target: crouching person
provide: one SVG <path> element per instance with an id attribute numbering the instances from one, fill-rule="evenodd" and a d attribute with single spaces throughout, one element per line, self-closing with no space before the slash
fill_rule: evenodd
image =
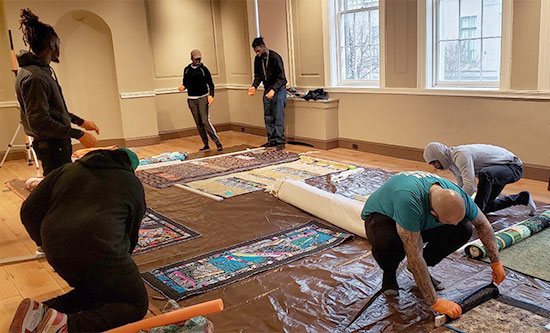
<path id="1" fill-rule="evenodd" d="M 73 164 L 66 164 L 50 173 L 30 195 L 21 207 L 21 220 L 33 240 L 43 248 L 48 262 L 63 279 L 74 289 L 65 294 L 42 303 L 25 298 L 19 305 L 9 332 L 80 332 L 103 331 L 142 319 L 148 310 L 148 297 L 137 267 L 131 257 L 138 240 L 139 227 L 146 208 L 143 186 L 133 173 L 138 164 L 138 157 L 126 148 L 115 150 L 99 150 L 91 152 Z"/>

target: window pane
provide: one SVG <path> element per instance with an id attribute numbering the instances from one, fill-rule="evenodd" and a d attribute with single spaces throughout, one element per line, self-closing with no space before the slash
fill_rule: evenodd
<path id="1" fill-rule="evenodd" d="M 499 81 L 500 77 L 500 54 L 501 38 L 491 38 L 489 39 L 484 39 L 483 41 L 482 70 L 482 79 L 485 81 Z"/>
<path id="2" fill-rule="evenodd" d="M 457 81 L 459 78 L 459 46 L 458 41 L 450 41 L 446 42 L 440 42 L 439 45 L 438 77 L 438 80 L 453 81 Z"/>
<path id="3" fill-rule="evenodd" d="M 343 75 L 345 80 L 378 80 L 380 75 L 379 70 L 379 49 L 378 45 L 364 45 L 362 46 L 350 46 L 344 48 L 344 56 L 343 63 L 344 71 Z"/>
<path id="4" fill-rule="evenodd" d="M 481 42 L 481 39 L 460 41 L 460 79 L 464 81 L 479 81 L 481 78 L 481 63 L 480 56 L 481 46 Z"/>
<path id="5" fill-rule="evenodd" d="M 490 37 L 501 36 L 502 9 L 502 0 L 483 0 L 483 37 Z"/>
<path id="6" fill-rule="evenodd" d="M 370 13 L 370 44 L 379 44 L 379 11 L 377 10 L 371 10 Z"/>
<path id="7" fill-rule="evenodd" d="M 439 0 L 439 40 L 457 39 L 458 37 L 459 19 L 458 21 L 459 5 L 459 0 Z"/>
<path id="8" fill-rule="evenodd" d="M 377 7 L 380 1 L 376 0 L 343 0 L 343 10 L 348 10 L 364 8 L 373 7 Z"/>
<path id="9" fill-rule="evenodd" d="M 460 0 L 460 38 L 476 38 L 481 37 L 481 0 Z"/>

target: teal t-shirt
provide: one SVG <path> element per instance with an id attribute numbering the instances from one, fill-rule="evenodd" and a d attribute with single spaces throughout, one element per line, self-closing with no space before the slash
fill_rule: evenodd
<path id="1" fill-rule="evenodd" d="M 478 207 L 468 195 L 459 187 L 450 181 L 429 172 L 417 171 L 409 171 L 399 173 L 393 176 L 371 195 L 366 202 L 362 211 L 361 218 L 365 219 L 368 214 L 375 212 L 390 217 L 406 230 L 416 232 L 426 230 L 444 225 L 444 224 L 436 220 L 434 216 L 430 213 L 429 191 L 431 186 L 435 183 L 439 184 L 443 189 L 451 189 L 457 192 L 463 197 L 465 204 L 465 216 L 464 220 L 470 221 L 476 219 L 478 212 Z"/>

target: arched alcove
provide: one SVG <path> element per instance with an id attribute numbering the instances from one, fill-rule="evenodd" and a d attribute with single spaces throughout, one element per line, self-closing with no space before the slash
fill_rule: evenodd
<path id="1" fill-rule="evenodd" d="M 60 64 L 54 64 L 70 112 L 75 114 L 85 119 L 93 120 L 100 128 L 100 139 L 118 139 L 123 138 L 122 121 L 111 31 L 105 21 L 97 15 L 88 11 L 80 10 L 67 13 L 60 18 L 54 27 L 61 40 Z"/>

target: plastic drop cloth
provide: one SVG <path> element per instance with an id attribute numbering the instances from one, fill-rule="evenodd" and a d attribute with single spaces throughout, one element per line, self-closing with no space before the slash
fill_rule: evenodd
<path id="1" fill-rule="evenodd" d="M 367 301 L 381 286 L 381 272 L 370 253 L 370 246 L 365 239 L 357 237 L 336 247 L 215 290 L 181 301 L 180 305 L 190 305 L 221 297 L 226 305 L 223 312 L 207 316 L 213 322 L 217 332 L 329 332 L 342 331 Z M 256 192 L 217 202 L 177 188 L 157 189 L 146 186 L 146 196 L 148 206 L 203 234 L 203 237 L 133 257 L 142 271 L 147 270 L 305 223 L 309 220 L 312 216 L 263 192 Z M 379 297 L 348 331 L 403 331 L 426 332 L 434 328 L 432 312 L 416 287 L 411 274 L 402 270 L 398 278 L 401 287 L 400 296 L 393 298 Z M 438 295 L 447 299 L 458 300 L 489 282 L 492 276 L 489 264 L 466 259 L 462 255 L 454 254 L 444 260 L 430 272 L 447 287 Z M 500 287 L 504 294 L 550 309 L 550 283 L 527 277 L 508 271 L 508 277 Z M 527 212 L 522 207 L 505 210 L 490 218 L 503 227 L 525 218 Z M 370 179 L 358 179 L 363 192 L 376 189 L 392 174 L 382 170 Z M 340 190 L 343 186 L 354 187 L 347 183 L 359 175 L 353 175 L 337 184 L 327 183 L 327 177 L 321 177 L 316 187 Z M 151 299 L 157 293 L 148 287 L 151 302 L 160 309 L 166 301 Z"/>

